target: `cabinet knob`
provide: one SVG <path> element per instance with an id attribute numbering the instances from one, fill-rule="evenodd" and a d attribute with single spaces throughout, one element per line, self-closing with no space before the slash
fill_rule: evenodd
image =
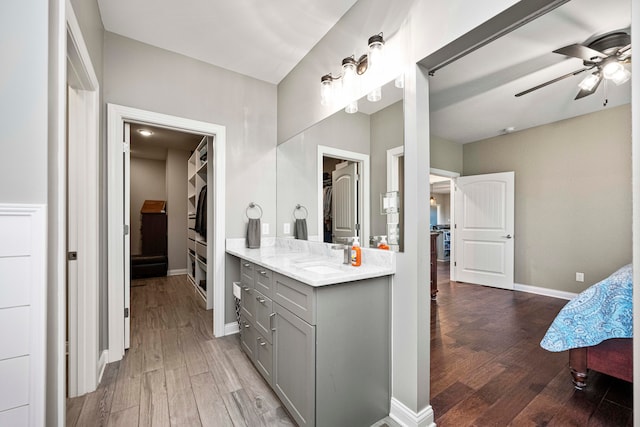
<path id="1" fill-rule="evenodd" d="M 256 300 L 262 304 L 263 304 L 267 301 L 264 298 L 260 297 L 256 297 Z"/>

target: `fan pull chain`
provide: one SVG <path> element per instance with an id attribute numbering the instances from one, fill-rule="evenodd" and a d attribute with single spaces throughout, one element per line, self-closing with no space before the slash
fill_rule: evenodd
<path id="1" fill-rule="evenodd" d="M 603 92 L 604 98 L 603 107 L 606 107 L 608 103 L 607 88 L 607 81 L 608 80 L 604 79 L 604 85 Z"/>

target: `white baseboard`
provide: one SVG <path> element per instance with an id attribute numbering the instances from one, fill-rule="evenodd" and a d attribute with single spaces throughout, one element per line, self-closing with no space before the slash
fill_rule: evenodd
<path id="1" fill-rule="evenodd" d="M 391 399 L 390 417 L 395 421 L 404 427 L 436 427 L 434 420 L 434 414 L 431 406 L 429 405 L 418 413 L 416 413 L 395 398 Z"/>
<path id="2" fill-rule="evenodd" d="M 569 292 L 556 290 L 547 288 L 543 288 L 534 286 L 526 285 L 515 283 L 514 286 L 514 290 L 546 296 L 567 300 L 571 300 L 577 296 L 577 294 Z"/>
<path id="3" fill-rule="evenodd" d="M 237 322 L 231 322 L 233 323 L 229 323 L 225 324 L 224 333 L 225 336 L 230 335 L 236 334 L 240 332 L 239 326 Z"/>
<path id="4" fill-rule="evenodd" d="M 187 274 L 187 270 L 186 268 L 184 269 L 180 269 L 168 270 L 167 272 L 167 276 L 185 275 Z"/>
<path id="5" fill-rule="evenodd" d="M 103 350 L 100 356 L 98 363 L 98 370 L 97 385 L 99 385 L 101 381 L 106 365 L 108 361 L 108 350 Z"/>

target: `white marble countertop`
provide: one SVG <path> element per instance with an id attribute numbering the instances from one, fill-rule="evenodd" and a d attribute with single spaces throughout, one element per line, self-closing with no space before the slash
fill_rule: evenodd
<path id="1" fill-rule="evenodd" d="M 362 248 L 362 265 L 357 267 L 343 264 L 343 250 L 331 249 L 331 245 L 318 242 L 297 241 L 290 239 L 278 239 L 274 242 L 270 242 L 257 249 L 249 249 L 244 246 L 244 239 L 228 239 L 226 252 L 314 287 L 329 285 L 395 274 L 395 256 L 393 252 Z"/>

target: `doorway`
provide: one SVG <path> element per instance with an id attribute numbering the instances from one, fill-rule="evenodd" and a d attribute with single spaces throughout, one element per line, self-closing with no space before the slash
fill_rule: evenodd
<path id="1" fill-rule="evenodd" d="M 317 168 L 318 174 L 318 218 L 323 220 L 318 221 L 317 237 L 318 241 L 344 243 L 346 239 L 355 236 L 359 238 L 361 247 L 369 244 L 370 228 L 370 212 L 369 155 L 319 145 L 317 154 L 318 164 Z"/>
<path id="2" fill-rule="evenodd" d="M 460 174 L 455 172 L 433 168 L 430 168 L 430 215 L 429 219 L 430 231 L 438 233 L 436 240 L 437 274 L 437 282 L 447 282 L 450 280 L 455 280 L 455 272 L 454 265 L 451 261 L 455 259 L 455 230 L 452 226 L 455 216 L 455 198 L 451 196 L 454 192 L 456 179 Z"/>
<path id="3" fill-rule="evenodd" d="M 208 226 L 213 235 L 207 246 L 207 258 L 212 266 L 207 272 L 207 282 L 212 284 L 211 289 L 213 296 L 214 321 L 213 330 L 216 337 L 225 335 L 225 288 L 224 284 L 225 272 L 224 254 L 225 246 L 225 154 L 226 134 L 224 126 L 126 107 L 113 104 L 108 104 L 108 159 L 109 163 L 108 178 L 109 266 L 109 361 L 116 361 L 121 359 L 127 344 L 126 338 L 129 332 L 127 325 L 128 291 L 129 279 L 127 258 L 125 258 L 125 233 L 123 233 L 123 218 L 128 222 L 129 218 L 126 214 L 125 191 L 129 190 L 126 181 L 126 156 L 122 155 L 124 145 L 126 153 L 127 143 L 125 130 L 127 123 L 138 123 L 176 130 L 194 134 L 208 135 L 211 139 L 210 150 L 211 159 L 209 168 L 204 168 L 211 179 L 212 190 L 208 196 L 209 207 Z M 185 189 L 188 184 L 185 177 Z"/>

